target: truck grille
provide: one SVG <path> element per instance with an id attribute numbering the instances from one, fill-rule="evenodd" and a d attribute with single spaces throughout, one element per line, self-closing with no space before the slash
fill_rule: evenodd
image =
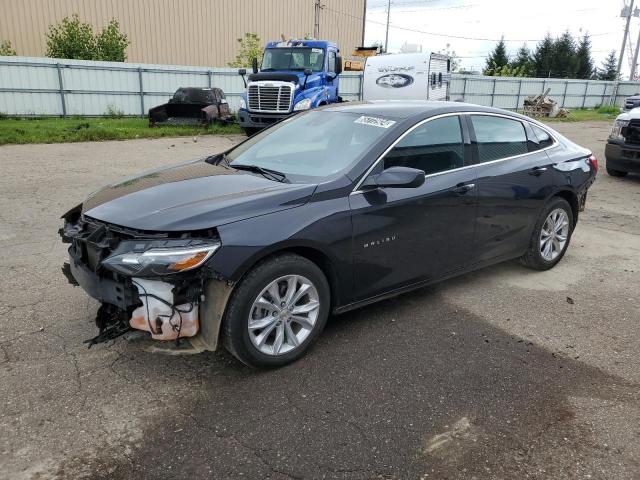
<path id="1" fill-rule="evenodd" d="M 293 89 L 291 85 L 270 86 L 256 85 L 249 85 L 248 90 L 248 107 L 250 111 L 261 112 L 288 113 L 291 108 Z"/>

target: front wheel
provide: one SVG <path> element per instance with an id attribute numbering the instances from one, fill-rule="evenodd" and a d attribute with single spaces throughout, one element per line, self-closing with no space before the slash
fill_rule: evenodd
<path id="1" fill-rule="evenodd" d="M 260 263 L 249 272 L 234 291 L 229 301 L 224 321 L 224 345 L 234 356 L 247 365 L 260 368 L 271 368 L 283 366 L 301 357 L 315 341 L 325 326 L 330 307 L 330 290 L 326 277 L 317 265 L 303 257 L 292 254 L 283 254 L 268 259 Z"/>
<path id="2" fill-rule="evenodd" d="M 528 250 L 522 258 L 523 265 L 536 270 L 547 270 L 554 267 L 563 257 L 569 244 L 574 225 L 573 213 L 569 204 L 564 198 L 554 197 L 547 205 L 540 215 L 533 232 Z"/>
<path id="3" fill-rule="evenodd" d="M 256 134 L 260 129 L 253 127 L 244 127 L 243 129 L 248 138 Z"/>

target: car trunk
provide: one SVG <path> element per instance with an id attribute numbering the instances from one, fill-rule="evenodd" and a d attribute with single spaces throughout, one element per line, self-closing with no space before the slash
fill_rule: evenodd
<path id="1" fill-rule="evenodd" d="M 207 122 L 207 118 L 202 109 L 208 106 L 207 104 L 195 103 L 169 103 L 157 108 L 150 110 L 150 119 L 153 124 L 198 124 Z"/>

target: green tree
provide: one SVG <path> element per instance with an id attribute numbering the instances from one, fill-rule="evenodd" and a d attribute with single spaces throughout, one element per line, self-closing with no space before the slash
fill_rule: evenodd
<path id="1" fill-rule="evenodd" d="M 50 25 L 46 37 L 47 49 L 46 56 L 54 58 L 59 58 L 89 60 L 94 59 L 96 49 L 92 27 L 89 23 L 80 22 L 78 14 L 74 14 L 71 18 L 65 16 L 59 25 Z"/>
<path id="2" fill-rule="evenodd" d="M 11 42 L 6 40 L 2 40 L 1 42 L 0 40 L 0 56 L 16 56 L 17 54 L 15 50 L 12 46 Z"/>
<path id="3" fill-rule="evenodd" d="M 484 74 L 488 75 L 487 71 L 495 71 L 496 68 L 500 68 L 508 64 L 509 60 L 506 49 L 506 45 L 503 36 L 501 39 L 496 45 L 494 49 L 486 59 L 486 65 L 484 70 Z"/>
<path id="4" fill-rule="evenodd" d="M 577 67 L 576 46 L 575 41 L 572 36 L 567 30 L 560 37 L 555 40 L 553 47 L 553 53 L 551 63 L 551 76 L 558 78 L 575 78 Z"/>
<path id="5" fill-rule="evenodd" d="M 116 19 L 112 19 L 108 25 L 95 37 L 95 60 L 124 62 L 127 58 L 126 54 L 126 50 L 130 43 L 126 34 L 119 31 L 119 23 Z"/>
<path id="6" fill-rule="evenodd" d="M 126 60 L 126 49 L 130 43 L 126 34 L 120 32 L 118 21 L 114 19 L 95 36 L 91 24 L 80 21 L 78 14 L 74 14 L 71 18 L 66 17 L 57 25 L 50 25 L 47 34 L 47 47 L 46 56 L 56 58 L 78 59 L 85 60 L 117 61 L 121 62 Z"/>
<path id="7" fill-rule="evenodd" d="M 262 43 L 258 35 L 254 33 L 245 33 L 244 38 L 238 38 L 237 41 L 239 45 L 239 50 L 234 61 L 228 63 L 228 66 L 238 68 L 251 67 L 253 58 L 258 58 L 258 64 L 261 63 L 263 51 L 262 47 Z"/>
<path id="8" fill-rule="evenodd" d="M 552 58 L 554 53 L 554 40 L 548 32 L 545 37 L 537 46 L 533 56 L 533 64 L 534 76 L 539 77 L 551 77 Z"/>
<path id="9" fill-rule="evenodd" d="M 598 69 L 597 76 L 599 80 L 619 80 L 620 76 L 617 70 L 617 64 L 618 60 L 615 49 L 614 51 L 613 49 L 602 64 L 602 68 Z"/>
<path id="10" fill-rule="evenodd" d="M 508 65 L 499 66 L 494 63 L 493 67 L 485 69 L 484 74 L 488 76 L 514 77 L 526 77 L 527 73 L 524 67 L 512 67 Z"/>
<path id="11" fill-rule="evenodd" d="M 515 58 L 510 62 L 509 67 L 512 69 L 518 69 L 521 73 L 525 74 L 520 76 L 531 76 L 533 69 L 533 61 L 531 53 L 526 44 L 523 44 L 519 49 L 517 53 Z"/>
<path id="12" fill-rule="evenodd" d="M 585 33 L 578 45 L 576 52 L 576 78 L 585 79 L 593 78 L 594 68 L 593 60 L 591 56 L 591 42 L 588 33 Z"/>

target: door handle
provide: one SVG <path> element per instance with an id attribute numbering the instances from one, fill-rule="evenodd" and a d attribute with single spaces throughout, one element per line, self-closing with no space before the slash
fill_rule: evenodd
<path id="1" fill-rule="evenodd" d="M 544 172 L 547 171 L 547 167 L 533 167 L 529 173 L 530 175 L 539 176 Z"/>
<path id="2" fill-rule="evenodd" d="M 454 189 L 453 187 L 453 192 L 459 195 L 463 195 L 475 188 L 475 184 L 471 183 L 469 184 L 458 184 Z"/>

